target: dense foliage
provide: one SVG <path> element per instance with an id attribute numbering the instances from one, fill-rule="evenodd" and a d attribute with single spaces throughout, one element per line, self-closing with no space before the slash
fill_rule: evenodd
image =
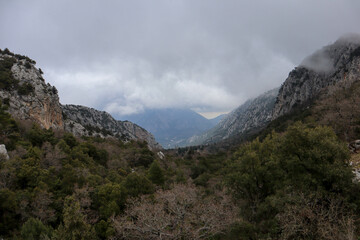
<path id="1" fill-rule="evenodd" d="M 350 218 L 351 214 L 358 216 L 360 204 L 360 192 L 359 184 L 353 181 L 354 176 L 349 165 L 349 155 L 347 147 L 338 141 L 337 137 L 329 127 L 321 127 L 309 128 L 302 124 L 297 123 L 291 126 L 284 134 L 271 133 L 261 142 L 257 139 L 241 147 L 234 157 L 234 162 L 229 166 L 226 182 L 234 197 L 238 201 L 241 211 L 241 215 L 245 220 L 241 227 L 245 229 L 247 234 L 243 239 L 263 239 L 267 238 L 276 239 L 280 238 L 289 239 L 345 239 L 346 227 L 341 225 L 344 216 L 353 221 L 358 218 Z M 290 215 L 288 211 L 300 210 L 308 202 L 314 201 L 314 205 L 311 211 L 316 211 L 317 207 L 321 207 L 323 212 L 331 212 L 331 207 L 335 200 L 338 201 L 339 213 L 332 219 L 326 219 L 336 224 L 338 233 L 344 233 L 343 238 L 324 238 L 319 234 L 315 233 L 322 227 L 316 219 L 309 218 L 307 223 L 312 231 L 302 232 L 304 226 L 298 226 L 298 222 L 293 222 L 293 226 L 288 225 L 292 222 L 283 220 Z M 291 213 L 293 218 L 301 218 L 303 212 L 299 211 Z"/>
<path id="2" fill-rule="evenodd" d="M 9 151 L 10 159 L 0 158 L 0 237 L 18 239 L 121 239 L 123 234 L 119 230 L 118 222 L 133 216 L 131 208 L 136 203 L 142 210 L 141 215 L 148 212 L 149 199 L 156 199 L 161 196 L 154 206 L 168 214 L 166 208 L 175 195 L 179 198 L 187 196 L 185 192 L 177 191 L 184 183 L 191 187 L 191 203 L 196 214 L 190 214 L 190 208 L 177 202 L 173 203 L 175 207 L 183 207 L 185 212 L 178 213 L 187 219 L 204 218 L 212 221 L 200 221 L 192 229 L 192 234 L 172 228 L 174 216 L 163 219 L 162 225 L 167 229 L 166 233 L 175 236 L 199 236 L 208 237 L 225 231 L 229 226 L 216 224 L 221 221 L 220 216 L 229 216 L 227 223 L 232 223 L 236 217 L 231 209 L 235 208 L 220 189 L 217 197 L 207 196 L 205 192 L 188 182 L 191 175 L 196 179 L 205 174 L 214 173 L 213 160 L 207 162 L 205 158 L 199 157 L 194 162 L 192 154 L 185 162 L 176 156 L 169 156 L 165 159 L 159 157 L 147 147 L 146 143 L 132 141 L 125 143 L 117 139 L 105 139 L 89 137 L 76 139 L 72 134 L 43 129 L 37 125 L 26 121 L 16 122 L 6 111 L 6 107 L 0 107 L 1 139 Z M 222 215 L 214 216 L 215 209 L 223 209 Z M 178 226 L 189 226 L 187 221 L 178 223 Z M 206 206 L 214 207 L 211 211 L 205 211 Z M 140 230 L 136 235 L 146 237 Z M 140 224 L 142 220 L 138 214 L 139 220 L 134 224 Z M 207 178 L 200 183 L 206 185 Z M 196 168 L 201 168 L 200 173 Z"/>

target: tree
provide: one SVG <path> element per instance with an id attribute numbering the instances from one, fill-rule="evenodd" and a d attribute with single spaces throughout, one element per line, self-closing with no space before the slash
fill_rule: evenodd
<path id="1" fill-rule="evenodd" d="M 328 93 L 323 96 L 317 101 L 314 110 L 313 108 L 314 115 L 318 118 L 320 123 L 332 126 L 337 134 L 344 140 L 349 142 L 353 140 L 358 138 L 360 133 L 360 109 L 359 105 L 360 97 L 360 85 L 359 81 L 356 81 L 349 86 L 349 81 L 345 80 L 340 82 L 334 86 L 329 88 Z"/>
<path id="2" fill-rule="evenodd" d="M 336 240 L 340 239 L 357 240 L 355 231 L 356 227 L 355 222 L 355 216 L 352 210 L 346 204 L 341 196 L 333 196 L 325 200 L 314 195 L 312 196 L 306 196 L 302 194 L 295 196 L 291 196 L 293 203 L 284 205 L 284 211 L 276 216 L 280 223 L 281 229 L 281 234 L 280 239 L 284 240 L 297 239 L 317 239 Z"/>
<path id="3" fill-rule="evenodd" d="M 165 191 L 161 190 L 157 191 L 152 199 L 144 195 L 140 198 L 131 200 L 132 204 L 125 210 L 125 214 L 119 216 L 113 219 L 113 224 L 118 238 L 125 239 L 205 239 L 225 232 L 228 227 L 233 223 L 237 221 L 237 209 L 232 203 L 230 199 L 224 192 L 219 192 L 214 198 L 203 198 L 194 185 L 190 184 L 176 184 L 173 189 Z"/>
<path id="4" fill-rule="evenodd" d="M 354 176 L 349 165 L 349 154 L 346 145 L 340 142 L 330 127 L 321 127 L 309 128 L 300 123 L 296 123 L 283 134 L 271 133 L 262 143 L 258 139 L 240 148 L 236 155 L 236 160 L 229 166 L 226 182 L 241 207 L 241 214 L 254 228 L 259 237 L 277 237 L 279 226 L 275 216 L 283 211 L 284 204 L 292 203 L 288 196 L 302 193 L 306 196 L 317 193 L 323 201 L 334 194 L 342 195 L 348 202 L 359 206 L 359 184 L 353 181 Z"/>
<path id="5" fill-rule="evenodd" d="M 159 165 L 159 163 L 155 160 L 150 166 L 150 167 L 148 171 L 148 176 L 149 180 L 153 182 L 155 184 L 159 185 L 163 185 L 165 181 L 165 177 L 162 169 Z"/>
<path id="6" fill-rule="evenodd" d="M 92 226 L 86 222 L 85 216 L 83 214 L 81 210 L 79 202 L 75 200 L 73 196 L 69 196 L 65 198 L 63 214 L 63 223 L 55 230 L 54 235 L 54 240 L 78 240 L 97 239 L 95 232 Z"/>
<path id="7" fill-rule="evenodd" d="M 20 231 L 21 239 L 28 240 L 36 240 L 49 239 L 51 236 L 52 230 L 50 227 L 46 226 L 39 220 L 34 218 L 30 218 L 23 224 Z"/>
<path id="8" fill-rule="evenodd" d="M 4 189 L 0 189 L 0 236 L 3 236 L 7 234 L 12 230 L 17 227 L 18 222 L 19 220 L 19 216 L 17 213 L 19 208 L 15 193 L 7 188 L 2 188 Z"/>
<path id="9" fill-rule="evenodd" d="M 99 209 L 100 215 L 101 218 L 107 220 L 110 216 L 119 214 L 121 209 L 124 207 L 127 195 L 126 193 L 126 189 L 122 186 L 119 184 L 112 183 L 108 183 L 98 187 L 95 194 L 95 198 L 94 202 L 95 206 Z"/>
<path id="10" fill-rule="evenodd" d="M 141 194 L 149 194 L 154 192 L 154 188 L 151 182 L 145 177 L 134 172 L 128 175 L 123 182 L 122 185 L 126 190 L 129 196 L 133 197 L 137 197 Z"/>

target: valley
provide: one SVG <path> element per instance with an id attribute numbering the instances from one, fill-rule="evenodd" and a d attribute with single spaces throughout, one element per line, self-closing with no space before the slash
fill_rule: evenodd
<path id="1" fill-rule="evenodd" d="M 356 148 L 350 151 L 348 144 L 360 138 L 360 35 L 345 35 L 317 51 L 292 70 L 281 86 L 248 100 L 216 123 L 212 122 L 189 110 L 177 109 L 149 110 L 123 121 L 117 120 L 107 112 L 84 106 L 60 103 L 57 88 L 45 82 L 41 69 L 37 68 L 34 60 L 5 49 L 0 51 L 0 145 L 0 238 L 7 239 L 241 239 L 245 240 L 264 239 L 359 239 L 360 208 L 359 157 Z"/>

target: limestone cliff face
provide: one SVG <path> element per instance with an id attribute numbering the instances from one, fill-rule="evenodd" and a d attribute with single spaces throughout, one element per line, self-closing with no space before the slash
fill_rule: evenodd
<path id="1" fill-rule="evenodd" d="M 346 81 L 349 85 L 353 82 L 360 79 L 360 35 L 348 35 L 340 38 L 335 43 L 325 47 L 305 59 L 300 66 L 291 71 L 288 77 L 281 87 L 276 102 L 273 113 L 272 120 L 290 112 L 296 106 L 301 106 L 316 98 L 320 93 L 328 90 L 327 87 L 332 86 L 341 81 Z"/>
<path id="2" fill-rule="evenodd" d="M 43 128 L 63 129 L 63 123 L 62 110 L 59 101 L 59 99 L 56 88 L 51 86 L 50 84 L 46 84 L 41 74 L 40 70 L 35 67 L 35 62 L 27 58 L 19 57 L 19 55 L 0 53 L 0 61 L 5 61 L 13 63 L 13 65 L 9 67 L 14 82 L 16 82 L 16 87 L 9 87 L 6 89 L 0 89 L 0 98 L 9 105 L 8 111 L 16 118 L 23 120 L 30 120 L 39 123 Z M 25 89 L 22 93 L 20 89 L 21 88 Z"/>
<path id="3" fill-rule="evenodd" d="M 135 124 L 128 122 L 117 121 L 108 113 L 81 106 L 69 105 L 61 106 L 56 88 L 46 83 L 42 77 L 42 71 L 35 67 L 35 62 L 27 57 L 11 53 L 9 50 L 0 51 L 0 99 L 4 105 L 8 105 L 8 112 L 17 119 L 34 121 L 46 129 L 50 128 L 68 131 L 78 136 L 83 136 L 98 135 L 102 137 L 113 136 L 125 140 L 146 140 L 151 148 L 161 148 L 152 135 L 144 129 Z M 67 117 L 65 120 L 64 115 Z"/>
<path id="4" fill-rule="evenodd" d="M 110 114 L 104 111 L 99 111 L 95 109 L 77 105 L 62 105 L 62 109 L 65 117 L 65 130 L 71 132 L 75 135 L 80 136 L 93 136 L 97 135 L 102 137 L 106 137 L 111 136 L 117 137 L 126 141 L 131 140 L 145 140 L 151 148 L 162 148 L 155 140 L 153 135 L 134 123 L 127 121 L 118 121 L 113 118 Z"/>
<path id="5" fill-rule="evenodd" d="M 260 128 L 265 126 L 271 120 L 272 116 L 272 112 L 279 89 L 279 88 L 267 92 L 261 95 L 254 99 L 249 100 L 230 113 L 223 119 L 213 128 L 206 132 L 201 135 L 192 137 L 188 141 L 189 145 L 194 145 L 211 143 L 220 141 L 228 138 L 235 135 L 244 133 L 251 130 Z"/>

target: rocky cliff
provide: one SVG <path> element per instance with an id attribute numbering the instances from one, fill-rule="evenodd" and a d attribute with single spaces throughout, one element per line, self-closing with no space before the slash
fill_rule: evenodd
<path id="1" fill-rule="evenodd" d="M 0 97 L 2 99 L 3 103 L 9 106 L 8 111 L 16 118 L 23 120 L 29 120 L 37 122 L 44 128 L 63 129 L 64 125 L 63 124 L 62 112 L 56 88 L 46 83 L 42 77 L 42 72 L 35 67 L 35 61 L 23 56 L 13 54 L 8 51 L 2 51 L 0 54 Z"/>
<path id="2" fill-rule="evenodd" d="M 0 97 L 2 104 L 8 105 L 8 111 L 15 119 L 34 121 L 46 129 L 51 128 L 59 130 L 65 130 L 73 133 L 78 136 L 88 136 L 96 134 L 103 137 L 110 136 L 118 137 L 124 140 L 146 140 L 151 148 L 162 148 L 155 140 L 152 134 L 137 125 L 127 121 L 117 121 L 112 118 L 110 114 L 93 109 L 81 106 L 68 105 L 62 106 L 59 101 L 59 97 L 56 88 L 45 82 L 42 76 L 42 70 L 35 67 L 36 62 L 25 56 L 12 53 L 6 49 L 4 51 L 0 50 Z"/>
<path id="3" fill-rule="evenodd" d="M 155 140 L 152 134 L 151 134 L 141 127 L 131 122 L 127 121 L 118 121 L 113 118 L 110 114 L 104 111 L 99 111 L 95 109 L 77 105 L 62 105 L 62 109 L 64 114 L 65 120 L 65 130 L 71 132 L 75 135 L 80 136 L 93 136 L 97 135 L 102 137 L 113 136 L 117 137 L 126 141 L 131 140 L 139 140 L 139 139 L 147 141 L 151 148 L 162 148 Z"/>
<path id="4" fill-rule="evenodd" d="M 341 81 L 346 81 L 349 86 L 355 81 L 359 80 L 360 72 L 360 35 L 356 35 L 352 34 L 341 37 L 334 43 L 325 47 L 306 58 L 304 60 L 299 66 L 290 72 L 288 77 L 281 87 L 277 98 L 273 113 L 272 119 L 275 119 L 282 115 L 289 113 L 295 106 L 304 106 L 316 98 L 320 93 L 328 90 L 327 86 L 332 86 Z"/>
<path id="5" fill-rule="evenodd" d="M 271 120 L 272 116 L 272 111 L 275 103 L 279 88 L 267 92 L 261 95 L 254 99 L 249 100 L 230 113 L 223 119 L 213 128 L 206 132 L 201 135 L 192 137 L 188 140 L 188 144 L 191 145 L 205 144 L 220 141 L 236 135 L 244 133 L 251 130 L 260 128 L 265 126 Z"/>

